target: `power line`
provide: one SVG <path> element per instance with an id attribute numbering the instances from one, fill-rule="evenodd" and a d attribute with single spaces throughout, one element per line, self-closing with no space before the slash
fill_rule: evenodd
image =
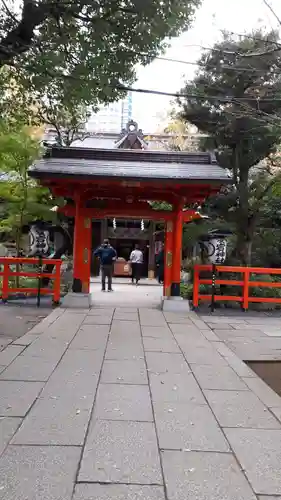
<path id="1" fill-rule="evenodd" d="M 163 91 L 149 89 L 137 88 L 129 87 L 121 85 L 117 85 L 113 88 L 120 90 L 128 92 L 132 92 L 170 97 L 195 99 L 204 100 L 212 100 L 227 103 L 244 102 L 248 103 L 251 102 L 255 102 L 257 105 L 262 102 L 281 102 L 281 98 L 261 98 L 245 97 L 223 96 L 219 96 L 203 94 L 179 93 L 175 93 Z"/>
<path id="2" fill-rule="evenodd" d="M 246 67 L 238 66 L 234 67 L 229 65 L 222 64 L 219 66 L 221 69 L 225 69 L 233 71 L 242 72 L 255 72 L 264 74 L 264 70 L 250 66 Z M 203 63 L 191 61 L 187 61 L 181 60 L 165 57 L 160 57 L 160 56 L 155 58 L 155 59 L 169 62 L 187 65 L 191 65 L 204 68 L 207 66 Z M 281 49 L 281 44 L 280 46 L 280 51 Z"/>

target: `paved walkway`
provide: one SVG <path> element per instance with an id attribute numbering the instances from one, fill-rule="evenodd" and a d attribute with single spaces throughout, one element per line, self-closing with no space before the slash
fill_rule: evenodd
<path id="1" fill-rule="evenodd" d="M 0 300 L 0 351 L 16 339 L 22 336 L 51 312 L 52 308 L 51 301 L 49 305 L 43 301 L 41 308 L 36 308 L 36 299 L 29 302 L 25 300 L 21 301 L 7 302 L 9 303 L 4 305 Z"/>
<path id="2" fill-rule="evenodd" d="M 270 313 L 265 314 L 249 312 L 248 313 L 238 312 L 231 313 L 223 311 L 220 315 L 216 313 L 207 315 L 202 315 L 201 318 L 228 347 L 238 355 L 240 359 L 247 361 L 281 361 L 281 312 L 269 315 Z"/>
<path id="3" fill-rule="evenodd" d="M 82 311 L 57 309 L 32 330 L 0 353 L 0 436 L 0 498 L 4 500 L 250 500 L 281 500 L 281 399 L 246 366 L 208 325 L 193 313 L 182 316 L 170 313 L 164 315 L 156 309 L 111 308 Z"/>
<path id="4" fill-rule="evenodd" d="M 142 279 L 137 287 L 131 284 L 131 280 L 128 278 L 113 278 L 113 293 L 101 292 L 100 278 L 94 278 L 91 283 L 90 292 L 91 290 L 92 304 L 94 306 L 105 307 L 109 306 L 114 307 L 124 307 L 125 304 L 127 308 L 136 307 L 136 303 L 139 308 L 145 307 L 154 308 L 160 308 L 162 296 L 163 296 L 163 286 L 160 286 L 156 280 Z"/>

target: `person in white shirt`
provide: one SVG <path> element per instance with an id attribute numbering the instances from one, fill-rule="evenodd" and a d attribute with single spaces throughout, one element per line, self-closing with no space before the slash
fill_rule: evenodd
<path id="1" fill-rule="evenodd" d="M 132 271 L 132 283 L 133 285 L 135 281 L 137 286 L 138 285 L 141 275 L 143 260 L 143 252 L 139 249 L 139 245 L 137 244 L 136 243 L 135 248 L 131 253 L 130 258 L 130 259 Z"/>

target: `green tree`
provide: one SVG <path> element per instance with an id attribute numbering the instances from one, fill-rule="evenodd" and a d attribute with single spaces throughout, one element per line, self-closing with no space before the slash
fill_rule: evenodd
<path id="1" fill-rule="evenodd" d="M 37 219 L 50 220 L 55 215 L 49 210 L 53 204 L 49 191 L 46 189 L 37 185 L 35 181 L 28 176 L 28 167 L 39 157 L 40 149 L 38 141 L 31 136 L 30 130 L 26 129 L 4 129 L 3 124 L 0 128 L 0 170 L 1 174 L 0 187 L 0 209 L 1 213 L 0 228 L 0 232 L 7 234 L 10 238 L 15 240 L 16 244 L 16 250 L 18 255 L 21 245 L 22 227 L 33 220 Z"/>
<path id="2" fill-rule="evenodd" d="M 168 140 L 165 145 L 166 149 L 173 151 L 195 151 L 199 148 L 195 137 L 198 130 L 193 130 L 196 128 L 189 123 L 174 114 L 176 113 L 172 111 L 169 122 L 164 129 L 164 133 L 170 136 Z"/>
<path id="3" fill-rule="evenodd" d="M 50 127 L 56 131 L 56 141 L 59 146 L 69 146 L 76 140 L 84 140 L 87 136 L 85 126 L 90 114 L 89 108 L 85 104 L 75 103 L 65 95 L 61 102 L 57 101 L 52 95 L 48 93 L 41 98 L 36 99 L 32 92 L 25 87 L 19 77 L 19 75 L 15 75 L 14 70 L 7 67 L 0 68 L 0 89 L 2 89 L 2 94 L 0 102 L 0 113 L 1 119 L 5 126 L 10 126 L 18 128 L 20 124 L 24 127 L 27 125 L 32 126 Z"/>
<path id="4" fill-rule="evenodd" d="M 94 106 L 98 103 L 113 101 L 121 95 L 125 85 L 132 83 L 136 76 L 135 68 L 136 64 L 146 65 L 165 48 L 167 38 L 176 36 L 189 27 L 195 10 L 200 5 L 200 0 L 144 0 L 140 2 L 133 0 L 69 0 L 65 2 L 52 2 L 48 0 L 22 0 L 20 10 L 16 2 L 10 9 L 4 1 L 0 8 L 0 66 L 7 64 L 13 67 L 16 75 L 21 78 L 27 88 L 31 90 L 36 99 L 49 93 L 57 102 L 62 103 L 65 97 L 74 104 L 81 102 Z"/>
<path id="5" fill-rule="evenodd" d="M 264 34 L 259 32 L 248 36 L 236 38 L 227 34 L 224 35 L 223 41 L 204 54 L 199 62 L 200 68 L 193 81 L 186 84 L 183 90 L 188 96 L 184 101 L 180 100 L 181 109 L 180 116 L 184 120 L 197 126 L 199 130 L 208 135 L 202 142 L 202 148 L 216 150 L 220 165 L 232 171 L 233 184 L 223 196 L 219 196 L 212 200 L 212 206 L 218 216 L 223 216 L 226 221 L 235 227 L 236 235 L 236 242 L 233 255 L 242 264 L 250 264 L 253 238 L 265 196 L 269 194 L 276 182 L 276 169 L 270 162 L 280 143 L 281 129 L 275 120 L 265 120 L 264 116 L 274 118 L 281 109 L 281 81 L 280 64 L 281 50 L 277 50 L 275 44 L 277 33 Z M 261 55 L 264 49 L 266 56 Z"/>
<path id="6" fill-rule="evenodd" d="M 83 141 L 89 136 L 85 127 L 90 114 L 86 106 L 82 105 L 72 106 L 72 103 L 66 103 L 67 107 L 62 106 L 64 105 L 53 103 L 51 99 L 48 103 L 41 103 L 36 112 L 37 119 L 43 123 L 55 130 L 56 134 L 56 144 L 59 146 L 70 146 L 74 141 L 79 140 Z"/>

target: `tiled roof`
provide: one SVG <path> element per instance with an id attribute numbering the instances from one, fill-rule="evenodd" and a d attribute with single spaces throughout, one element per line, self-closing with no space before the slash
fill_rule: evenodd
<path id="1" fill-rule="evenodd" d="M 230 176 L 228 172 L 217 164 L 213 155 L 209 153 L 192 153 L 132 150 L 109 150 L 74 148 L 52 148 L 44 158 L 33 165 L 30 170 L 30 175 L 37 178 L 56 177 L 97 178 L 104 178 L 147 179 L 190 181 L 197 180 L 205 180 L 221 182 L 230 182 Z"/>

